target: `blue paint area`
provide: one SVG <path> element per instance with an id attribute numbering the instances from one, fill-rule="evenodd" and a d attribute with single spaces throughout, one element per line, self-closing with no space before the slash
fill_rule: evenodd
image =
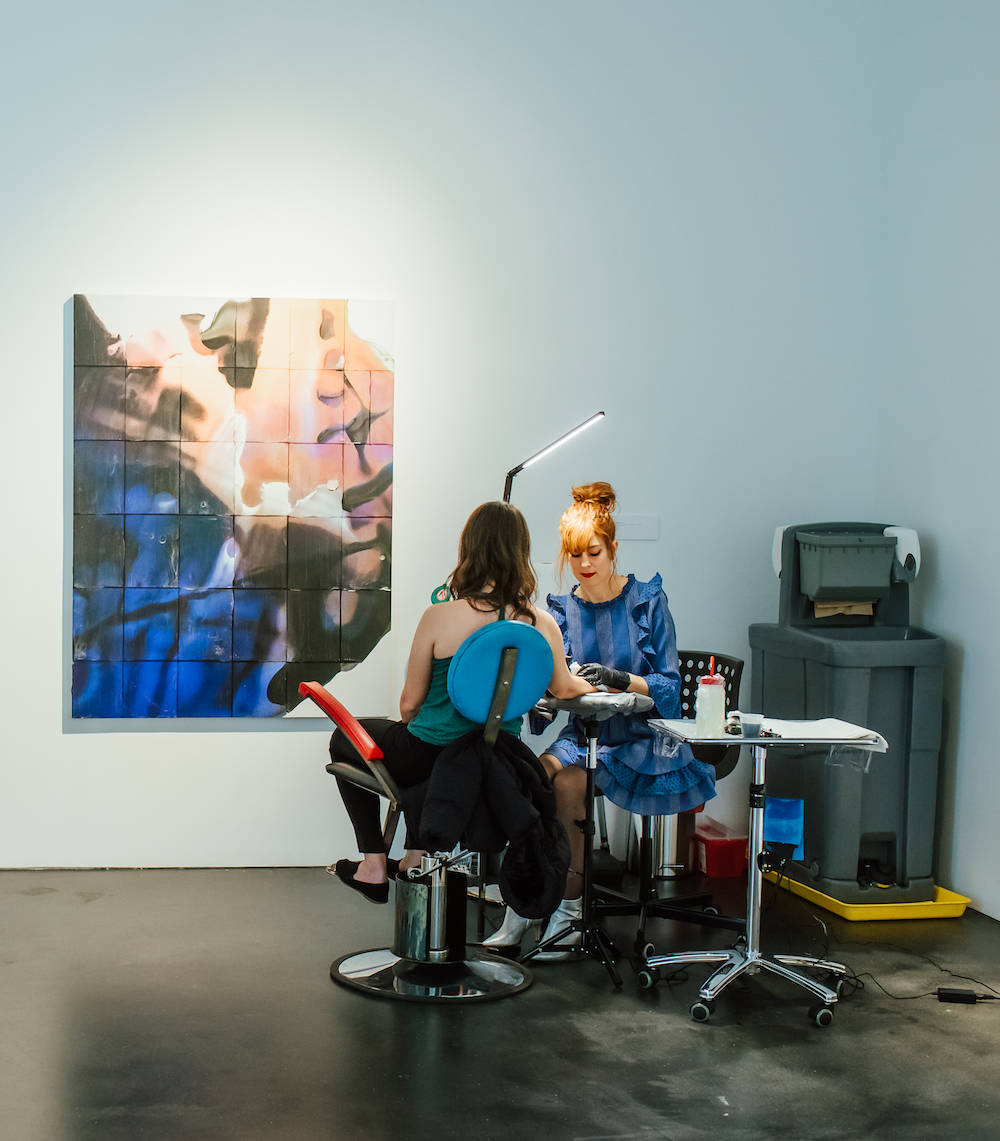
<path id="1" fill-rule="evenodd" d="M 178 501 L 176 497 L 164 492 L 154 494 L 144 485 L 126 487 L 125 496 L 125 512 L 131 514 L 178 514 Z"/>
<path id="2" fill-rule="evenodd" d="M 275 684 L 278 692 L 272 691 L 272 697 L 281 699 L 280 704 L 268 697 L 268 687 L 285 666 L 282 662 L 250 662 L 233 665 L 235 690 L 233 695 L 232 712 L 233 717 L 269 717 L 282 715 L 285 709 L 284 696 L 284 686 Z"/>
<path id="3" fill-rule="evenodd" d="M 233 654 L 233 591 L 211 590 L 193 593 L 181 592 L 179 603 L 179 635 L 178 658 L 183 661 L 231 661 Z"/>
<path id="4" fill-rule="evenodd" d="M 246 662 L 285 661 L 287 648 L 284 633 L 284 616 L 286 592 L 282 590 L 236 590 L 234 594 L 233 631 L 233 660 Z"/>
<path id="5" fill-rule="evenodd" d="M 179 520 L 179 586 L 185 590 L 211 587 L 233 587 L 236 554 L 232 516 L 181 516 Z"/>
<path id="6" fill-rule="evenodd" d="M 177 514 L 179 509 L 179 470 L 180 462 L 179 441 L 130 441 L 126 443 L 125 490 L 125 512 L 132 514 Z"/>
<path id="7" fill-rule="evenodd" d="M 139 662 L 128 662 L 124 664 L 124 708 L 129 711 L 141 710 L 142 717 L 177 717 L 178 680 L 177 679 L 177 662 L 143 661 Z"/>
<path id="8" fill-rule="evenodd" d="M 119 718 L 123 716 L 123 665 L 119 662 L 99 662 L 81 661 L 73 664 L 72 675 L 72 711 L 74 717 L 87 718 Z"/>
<path id="9" fill-rule="evenodd" d="M 74 511 L 78 514 L 108 515 L 124 513 L 125 454 L 123 441 L 81 441 L 76 442 L 74 450 Z"/>
<path id="10" fill-rule="evenodd" d="M 181 717 L 220 717 L 231 716 L 232 704 L 232 665 L 228 662 L 178 662 L 176 666 L 178 674 L 178 702 L 177 715 Z"/>
<path id="11" fill-rule="evenodd" d="M 176 587 L 178 583 L 179 524 L 178 516 L 160 515 L 125 515 L 125 535 L 127 565 L 125 587 Z"/>
<path id="12" fill-rule="evenodd" d="M 166 661 L 176 658 L 178 638 L 178 591 L 174 589 L 125 589 L 124 659 L 135 661 Z"/>
<path id="13" fill-rule="evenodd" d="M 87 660 L 98 661 L 121 661 L 123 657 L 123 634 L 122 619 L 124 600 L 123 589 L 100 588 L 92 590 L 75 590 L 73 596 L 73 661 Z"/>

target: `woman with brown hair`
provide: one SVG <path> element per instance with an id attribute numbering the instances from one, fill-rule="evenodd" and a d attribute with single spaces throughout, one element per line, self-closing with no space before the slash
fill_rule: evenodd
<path id="1" fill-rule="evenodd" d="M 647 584 L 618 572 L 614 521 L 615 493 L 607 482 L 599 482 L 572 488 L 573 503 L 560 520 L 561 547 L 557 565 L 560 575 L 567 564 L 578 583 L 568 595 L 548 595 L 548 610 L 559 626 L 566 656 L 580 664 L 579 676 L 602 688 L 650 695 L 656 705 L 647 713 L 616 716 L 601 723 L 595 784 L 611 802 L 630 812 L 645 815 L 670 815 L 693 808 L 714 796 L 714 769 L 694 759 L 687 745 L 654 745 L 654 733 L 647 723 L 650 717 L 675 718 L 680 715 L 680 678 L 674 626 L 659 573 Z M 573 715 L 566 727 L 540 758 L 554 784 L 558 814 L 571 840 L 571 862 L 563 903 L 551 918 L 542 940 L 562 930 L 581 913 L 582 863 L 585 839 L 578 823 L 584 816 L 586 739 L 581 720 Z M 502 928 L 486 942 L 493 947 L 518 943 L 530 922 L 508 911 Z M 569 951 L 539 953 L 539 961 L 567 958 Z M 563 942 L 580 941 L 578 931 Z"/>
<path id="2" fill-rule="evenodd" d="M 451 658 L 466 639 L 482 626 L 505 618 L 535 625 L 550 644 L 555 662 L 548 692 L 566 698 L 593 691 L 592 684 L 570 673 L 565 663 L 562 634 L 552 616 L 531 604 L 537 583 L 530 562 L 530 539 L 526 522 L 518 509 L 504 502 L 488 502 L 477 508 L 469 518 L 460 537 L 458 562 L 449 580 L 453 600 L 429 607 L 421 618 L 412 642 L 405 682 L 400 700 L 400 722 L 377 717 L 359 720 L 383 753 L 385 767 L 401 789 L 427 781 L 435 761 L 445 747 L 478 727 L 459 713 L 448 696 L 447 677 Z M 389 868 L 379 822 L 379 804 L 377 795 L 338 778 L 341 796 L 353 824 L 362 860 L 338 860 L 333 870 L 340 880 L 377 904 L 388 902 Z M 334 759 L 362 766 L 357 753 L 344 734 L 335 731 L 329 749 Z M 502 730 L 519 737 L 521 719 L 505 722 Z M 409 852 L 399 866 L 404 869 L 419 863 L 419 853 Z"/>

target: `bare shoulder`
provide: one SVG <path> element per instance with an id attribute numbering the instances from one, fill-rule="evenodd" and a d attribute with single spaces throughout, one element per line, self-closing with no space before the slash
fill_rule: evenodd
<path id="1" fill-rule="evenodd" d="M 418 635 L 432 646 L 434 657 L 447 657 L 453 654 L 470 634 L 490 620 L 496 620 L 492 612 L 480 611 L 470 605 L 468 601 L 459 599 L 430 606 L 425 612 L 418 628 Z"/>
<path id="2" fill-rule="evenodd" d="M 435 628 L 440 623 L 440 617 L 439 612 L 444 604 L 435 604 L 426 608 L 419 619 L 418 626 L 418 630 L 429 631 Z"/>
<path id="3" fill-rule="evenodd" d="M 557 623 L 550 613 L 537 607 L 533 607 L 537 627 L 541 632 L 547 636 L 554 634 L 561 640 L 562 636 Z"/>

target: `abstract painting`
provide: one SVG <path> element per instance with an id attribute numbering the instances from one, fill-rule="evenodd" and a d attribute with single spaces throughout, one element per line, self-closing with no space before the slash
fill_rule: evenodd
<path id="1" fill-rule="evenodd" d="M 72 715 L 89 718 L 280 717 L 300 704 L 299 682 L 328 680 L 364 660 L 389 629 L 391 550 L 393 414 L 392 304 L 338 299 L 76 297 L 74 301 L 74 415 Z"/>

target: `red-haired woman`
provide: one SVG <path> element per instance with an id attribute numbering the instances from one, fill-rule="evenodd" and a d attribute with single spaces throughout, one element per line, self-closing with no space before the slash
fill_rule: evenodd
<path id="1" fill-rule="evenodd" d="M 582 665 L 579 676 L 608 689 L 641 693 L 652 697 L 656 707 L 647 713 L 615 716 L 601 724 L 595 782 L 609 800 L 623 809 L 643 815 L 669 815 L 695 807 L 714 796 L 714 768 L 695 760 L 687 745 L 654 747 L 654 733 L 647 723 L 650 717 L 673 718 L 680 716 L 680 681 L 675 631 L 659 575 L 645 583 L 618 572 L 616 558 L 618 547 L 612 513 L 617 502 L 611 485 L 601 482 L 572 488 L 573 503 L 560 520 L 561 548 L 557 564 L 560 574 L 567 564 L 578 583 L 568 595 L 548 595 L 548 610 L 559 626 L 566 655 Z M 576 822 L 584 817 L 586 739 L 580 719 L 571 715 L 568 725 L 540 758 L 554 784 L 559 816 L 570 837 L 572 856 L 563 903 L 551 919 L 542 939 L 555 934 L 580 915 L 584 837 Z M 518 944 L 529 923 L 509 910 L 502 928 L 486 942 L 494 947 Z M 564 959 L 569 952 L 544 952 L 537 959 Z M 579 941 L 578 932 L 564 943 Z"/>
<path id="2" fill-rule="evenodd" d="M 566 698 L 593 691 L 594 686 L 569 672 L 564 658 L 562 633 L 552 616 L 531 604 L 537 586 L 530 560 L 530 539 L 526 522 L 518 509 L 504 502 L 488 502 L 477 508 L 468 519 L 460 538 L 458 563 L 449 579 L 453 600 L 429 607 L 421 617 L 411 646 L 406 679 L 400 699 L 400 722 L 377 717 L 359 720 L 382 751 L 386 768 L 401 789 L 427 781 L 437 756 L 454 741 L 478 727 L 461 715 L 448 697 L 447 678 L 451 658 L 467 637 L 483 626 L 503 618 L 535 624 L 553 650 L 554 668 L 548 692 Z M 379 821 L 379 803 L 377 795 L 338 778 L 341 796 L 353 824 L 362 860 L 339 860 L 333 869 L 338 878 L 376 904 L 388 902 L 388 864 Z M 363 766 L 357 753 L 342 732 L 334 732 L 329 748 L 333 759 Z M 521 718 L 504 722 L 503 731 L 520 735 Z M 404 869 L 419 862 L 419 853 L 408 853 L 400 866 Z"/>

